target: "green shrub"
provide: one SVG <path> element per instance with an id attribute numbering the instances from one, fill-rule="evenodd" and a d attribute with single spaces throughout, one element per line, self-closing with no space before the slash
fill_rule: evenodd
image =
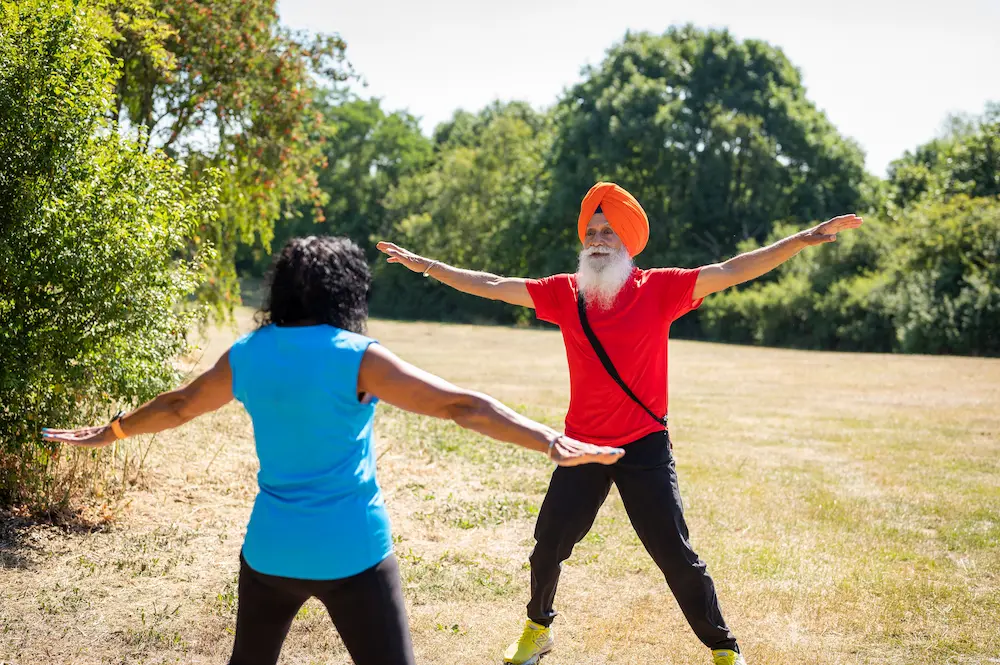
<path id="1" fill-rule="evenodd" d="M 957 196 L 946 202 L 925 202 L 908 209 L 900 220 L 899 245 L 886 261 L 896 280 L 896 288 L 887 303 L 896 324 L 896 334 L 899 349 L 907 352 L 982 355 L 1000 355 L 1000 199 Z"/>
<path id="2" fill-rule="evenodd" d="M 111 130 L 104 121 L 117 71 L 102 42 L 107 29 L 103 15 L 83 2 L 29 1 L 0 5 L 0 215 L 4 229 L 0 237 L 0 504 L 23 502 L 51 508 L 65 501 L 67 488 L 53 485 L 53 449 L 39 440 L 40 426 L 72 426 L 108 416 L 111 403 L 135 403 L 149 398 L 177 379 L 172 360 L 187 347 L 186 337 L 200 310 L 180 305 L 200 285 L 201 256 L 192 261 L 181 260 L 187 240 L 214 215 L 214 192 L 207 188 L 193 192 L 181 168 L 161 155 L 149 155 Z"/>
<path id="3" fill-rule="evenodd" d="M 894 222 L 869 219 L 859 233 L 844 234 L 835 245 L 807 250 L 777 270 L 775 278 L 711 297 L 701 310 L 702 330 L 711 340 L 833 350 L 1000 355 L 1000 201 L 989 198 L 973 199 L 960 195 L 943 202 L 925 200 L 902 211 Z"/>

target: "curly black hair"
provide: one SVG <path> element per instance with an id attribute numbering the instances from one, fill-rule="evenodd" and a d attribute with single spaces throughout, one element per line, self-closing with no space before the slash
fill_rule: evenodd
<path id="1" fill-rule="evenodd" d="M 273 323 L 279 325 L 326 324 L 360 334 L 366 333 L 371 282 L 371 272 L 363 251 L 352 240 L 342 237 L 311 236 L 291 239 L 276 257 L 269 274 L 269 289 L 266 301 L 256 316 L 257 324 L 262 327 Z"/>

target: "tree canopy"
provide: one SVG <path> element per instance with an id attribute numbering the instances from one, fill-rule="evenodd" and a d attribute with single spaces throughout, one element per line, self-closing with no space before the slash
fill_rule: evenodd
<path id="1" fill-rule="evenodd" d="M 584 71 L 584 80 L 566 92 L 554 111 L 557 134 L 551 157 L 552 192 L 546 207 L 544 236 L 552 239 L 553 255 L 562 264 L 575 234 L 573 224 L 581 196 L 598 179 L 615 181 L 638 197 L 651 219 L 651 241 L 642 259 L 653 264 L 675 263 L 689 265 L 715 261 L 730 255 L 743 239 L 763 240 L 778 219 L 802 223 L 842 211 L 854 211 L 864 206 L 866 181 L 862 152 L 855 142 L 840 136 L 828 119 L 808 100 L 798 71 L 778 48 L 756 40 L 738 41 L 726 30 L 705 30 L 687 26 L 670 28 L 664 34 L 631 33 L 609 50 L 603 62 Z"/>
<path id="2" fill-rule="evenodd" d="M 193 246 L 208 242 L 216 249 L 211 286 L 201 296 L 213 302 L 228 300 L 237 293 L 234 262 L 239 245 L 257 241 L 269 247 L 276 221 L 300 215 L 303 203 L 320 212 L 327 196 L 318 184 L 317 171 L 324 165 L 322 112 L 313 106 L 327 88 L 347 79 L 352 73 L 345 57 L 345 43 L 335 35 L 308 36 L 292 32 L 280 24 L 274 0 L 114 0 L 103 4 L 115 28 L 107 42 L 111 57 L 121 64 L 121 72 L 115 83 L 111 114 L 121 132 L 137 131 L 140 144 L 163 151 L 185 166 L 187 177 L 196 181 L 212 168 L 221 179 L 218 217 L 192 237 Z"/>

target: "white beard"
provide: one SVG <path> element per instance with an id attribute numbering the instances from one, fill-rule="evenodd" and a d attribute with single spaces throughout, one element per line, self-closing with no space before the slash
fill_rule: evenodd
<path id="1" fill-rule="evenodd" d="M 603 310 L 610 309 L 619 293 L 626 283 L 634 268 L 630 255 L 624 247 L 617 251 L 613 251 L 600 247 L 585 249 L 580 252 L 577 276 L 578 284 L 588 304 L 592 304 Z"/>

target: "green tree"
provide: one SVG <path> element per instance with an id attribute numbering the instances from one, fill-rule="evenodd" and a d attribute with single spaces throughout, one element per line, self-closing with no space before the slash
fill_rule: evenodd
<path id="1" fill-rule="evenodd" d="M 980 117 L 952 116 L 946 120 L 944 135 L 918 147 L 890 164 L 888 181 L 891 194 L 891 202 L 898 208 L 905 207 L 925 196 L 934 199 L 944 199 L 957 194 L 963 194 L 972 197 L 991 197 L 1000 195 L 1000 103 L 990 103 Z"/>
<path id="2" fill-rule="evenodd" d="M 535 251 L 530 234 L 548 191 L 545 160 L 552 138 L 550 119 L 522 102 L 495 103 L 475 115 L 462 111 L 435 130 L 436 154 L 429 169 L 402 179 L 385 200 L 393 227 L 386 238 L 435 258 L 468 268 L 522 275 Z M 415 280 L 396 267 L 378 263 L 372 305 L 374 312 L 407 318 L 435 317 L 456 320 L 514 321 L 526 315 L 523 311 L 498 303 L 467 297 L 424 280 Z"/>
<path id="3" fill-rule="evenodd" d="M 303 203 L 318 209 L 326 201 L 315 174 L 323 164 L 321 115 L 312 105 L 321 85 L 345 80 L 351 73 L 344 56 L 345 43 L 336 36 L 305 37 L 280 26 L 274 0 L 109 0 L 106 8 L 117 30 L 109 40 L 112 55 L 121 63 L 121 75 L 116 84 L 112 115 L 124 127 L 140 127 L 143 144 L 162 150 L 186 166 L 189 178 L 196 181 L 211 168 L 221 175 L 220 213 L 216 221 L 198 230 L 194 243 L 210 242 L 218 251 L 211 288 L 201 295 L 223 305 L 237 292 L 234 264 L 238 244 L 257 241 L 268 247 L 276 220 L 298 214 Z"/>
<path id="4" fill-rule="evenodd" d="M 872 179 L 863 172 L 863 155 L 856 143 L 840 136 L 824 115 L 807 99 L 800 75 L 780 50 L 758 40 L 737 41 L 725 30 L 703 30 L 689 26 L 669 28 L 664 34 L 631 33 L 609 50 L 602 64 L 584 69 L 584 81 L 570 89 L 556 107 L 557 136 L 552 157 L 552 194 L 534 236 L 548 252 L 538 252 L 537 272 L 560 270 L 570 266 L 576 232 L 574 223 L 582 196 L 597 179 L 612 180 L 627 188 L 642 203 L 651 220 L 651 240 L 640 260 L 647 263 L 692 265 L 717 260 L 734 252 L 740 240 L 765 238 L 776 219 L 801 223 L 860 208 Z"/>
<path id="5" fill-rule="evenodd" d="M 372 242 L 373 236 L 383 236 L 389 232 L 389 221 L 385 201 L 390 189 L 402 179 L 420 172 L 428 166 L 432 156 L 432 142 L 421 133 L 417 118 L 403 111 L 385 113 L 378 99 L 366 100 L 329 92 L 316 103 L 324 119 L 319 131 L 324 134 L 323 153 L 326 164 L 318 171 L 318 186 L 327 199 L 320 209 L 305 205 L 299 217 L 283 216 L 276 222 L 272 247 L 279 248 L 291 237 L 318 234 L 345 235 L 356 241 L 374 258 L 376 251 Z M 270 249 L 259 243 L 242 251 L 238 267 L 243 273 L 258 276 L 265 272 L 270 262 Z"/>
<path id="6" fill-rule="evenodd" d="M 174 162 L 114 133 L 106 120 L 118 71 L 104 47 L 110 28 L 98 6 L 77 0 L 28 0 L 0 5 L 0 257 L 0 502 L 60 503 L 67 497 L 52 495 L 52 448 L 38 440 L 40 425 L 63 426 L 105 416 L 108 402 L 134 403 L 148 398 L 177 379 L 171 360 L 187 347 L 187 334 L 199 311 L 181 304 L 200 285 L 203 254 L 190 261 L 182 259 L 187 240 L 200 226 L 214 224 L 215 192 L 206 185 L 192 186 Z"/>

